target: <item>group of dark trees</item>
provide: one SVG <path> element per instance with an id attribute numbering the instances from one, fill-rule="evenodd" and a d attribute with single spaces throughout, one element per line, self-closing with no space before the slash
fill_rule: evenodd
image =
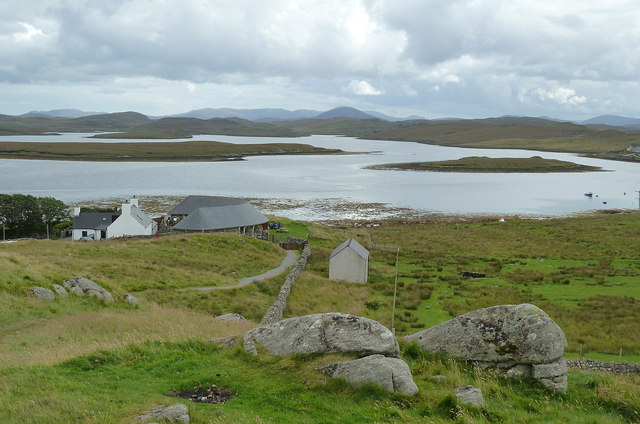
<path id="1" fill-rule="evenodd" d="M 0 194 L 0 228 L 3 232 L 2 237 L 7 239 L 21 237 L 38 237 L 49 236 L 49 233 L 60 233 L 60 228 L 70 221 L 70 216 L 69 207 L 61 201 L 51 197 L 35 197 L 30 195 L 18 194 Z"/>

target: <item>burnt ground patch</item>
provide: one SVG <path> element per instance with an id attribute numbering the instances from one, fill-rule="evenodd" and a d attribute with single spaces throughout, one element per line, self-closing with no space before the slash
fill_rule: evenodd
<path id="1" fill-rule="evenodd" d="M 174 391 L 167 393 L 167 396 L 182 398 L 195 403 L 212 403 L 210 404 L 224 403 L 237 396 L 237 393 L 235 394 L 225 388 L 216 386 L 215 384 L 208 386 L 197 386 L 192 389 L 190 389 L 179 391 Z"/>

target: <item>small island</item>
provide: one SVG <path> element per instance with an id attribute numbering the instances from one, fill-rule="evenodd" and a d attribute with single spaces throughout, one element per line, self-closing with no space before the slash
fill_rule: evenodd
<path id="1" fill-rule="evenodd" d="M 538 173 L 561 172 L 585 172 L 602 171 L 603 168 L 578 164 L 571 162 L 552 159 L 544 159 L 539 156 L 535 156 L 528 158 L 494 158 L 486 157 L 472 156 L 454 160 L 426 162 L 399 163 L 376 165 L 365 168 L 367 169 L 390 170 L 410 170 L 440 172 L 494 173 Z"/>
<path id="2" fill-rule="evenodd" d="M 331 154 L 345 153 L 338 149 L 326 149 L 305 144 L 291 143 L 239 144 L 212 141 L 189 141 L 185 142 L 132 142 L 114 143 L 92 142 L 0 142 L 0 158 L 17 159 L 97 161 L 156 161 L 160 162 L 173 161 L 221 161 L 242 160 L 245 156 Z"/>

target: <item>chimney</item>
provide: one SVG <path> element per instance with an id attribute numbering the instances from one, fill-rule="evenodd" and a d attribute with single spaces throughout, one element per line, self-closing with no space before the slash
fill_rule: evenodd
<path id="1" fill-rule="evenodd" d="M 130 204 L 136 206 L 136 207 L 140 206 L 138 204 L 138 197 L 137 199 L 134 195 L 129 201 Z"/>
<path id="2" fill-rule="evenodd" d="M 122 209 L 122 215 L 130 215 L 131 213 L 131 204 L 129 203 L 123 203 L 122 206 L 121 211 Z"/>
<path id="3" fill-rule="evenodd" d="M 79 215 L 81 211 L 81 207 L 77 206 L 79 207 L 74 207 L 73 210 L 73 216 L 76 217 L 74 216 L 79 216 Z"/>

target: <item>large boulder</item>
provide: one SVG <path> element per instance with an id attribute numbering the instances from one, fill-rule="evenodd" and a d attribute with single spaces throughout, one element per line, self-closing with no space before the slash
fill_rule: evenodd
<path id="1" fill-rule="evenodd" d="M 567 387 L 566 373 L 567 369 L 566 363 L 562 357 L 567 343 L 565 335 L 558 325 L 542 310 L 530 304 L 501 305 L 473 311 L 404 338 L 407 343 L 415 342 L 422 348 L 433 353 L 442 354 L 461 360 L 473 362 L 482 368 L 491 370 L 515 377 L 531 377 L 537 379 L 551 389 L 565 391 Z"/>
<path id="2" fill-rule="evenodd" d="M 297 353 L 304 354 L 337 352 L 354 353 L 363 356 L 378 354 L 395 357 L 399 354 L 398 344 L 392 332 L 381 324 L 373 320 L 348 314 L 338 313 L 323 313 L 291 318 L 252 329 L 244 334 L 244 346 L 246 351 L 253 354 L 258 354 L 258 346 L 262 347 L 272 354 L 280 356 L 285 356 Z"/>
<path id="3" fill-rule="evenodd" d="M 495 363 L 512 363 L 526 364 L 549 363 L 561 358 L 567 345 L 566 337 L 558 325 L 542 309 L 530 304 L 501 305 L 473 311 L 404 338 L 407 343 L 415 342 L 423 349 L 459 359 Z"/>
<path id="4" fill-rule="evenodd" d="M 81 277 L 72 277 L 72 278 L 64 281 L 63 286 L 70 290 L 73 293 L 77 295 L 83 295 L 94 296 L 103 300 L 108 303 L 113 302 L 114 299 L 111 293 L 96 283 L 88 279 Z"/>
<path id="5" fill-rule="evenodd" d="M 418 388 L 413 380 L 411 372 L 408 365 L 402 360 L 397 358 L 388 358 L 382 355 L 372 355 L 366 357 L 350 361 L 338 362 L 325 366 L 319 369 L 320 372 L 333 378 L 344 378 L 353 385 L 360 386 L 365 383 L 370 382 L 378 384 L 384 388 L 391 391 L 395 390 L 408 395 L 414 395 L 418 393 Z"/>

